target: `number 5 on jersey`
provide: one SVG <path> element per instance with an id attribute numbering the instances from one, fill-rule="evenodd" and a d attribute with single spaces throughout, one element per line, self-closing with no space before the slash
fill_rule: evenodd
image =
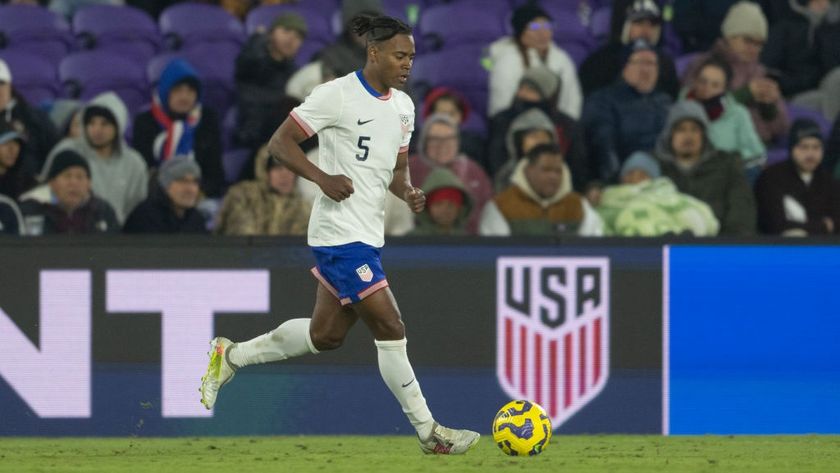
<path id="1" fill-rule="evenodd" d="M 367 160 L 369 154 L 370 148 L 366 142 L 372 139 L 368 136 L 359 136 L 358 145 L 359 149 L 364 151 L 363 155 L 357 153 L 355 156 L 358 161 L 363 161 Z"/>

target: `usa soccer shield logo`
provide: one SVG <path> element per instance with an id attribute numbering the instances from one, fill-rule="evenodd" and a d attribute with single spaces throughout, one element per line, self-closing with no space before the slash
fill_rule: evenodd
<path id="1" fill-rule="evenodd" d="M 366 263 L 365 264 L 356 269 L 357 274 L 362 281 L 367 282 L 371 282 L 374 276 L 373 272 Z"/>
<path id="2" fill-rule="evenodd" d="M 497 378 L 505 393 L 512 398 L 533 400 L 545 408 L 556 429 L 591 401 L 603 390 L 609 376 L 609 259 L 600 257 L 502 257 L 497 260 Z"/>

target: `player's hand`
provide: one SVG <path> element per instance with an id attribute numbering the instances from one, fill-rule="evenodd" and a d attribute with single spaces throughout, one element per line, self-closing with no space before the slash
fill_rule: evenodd
<path id="1" fill-rule="evenodd" d="M 425 207 L 426 200 L 425 193 L 420 189 L 416 187 L 413 187 L 405 191 L 404 199 L 410 208 L 414 213 L 419 213 L 423 211 Z"/>
<path id="2" fill-rule="evenodd" d="M 336 202 L 340 202 L 354 193 L 353 181 L 345 175 L 328 175 L 317 182 L 323 193 Z"/>

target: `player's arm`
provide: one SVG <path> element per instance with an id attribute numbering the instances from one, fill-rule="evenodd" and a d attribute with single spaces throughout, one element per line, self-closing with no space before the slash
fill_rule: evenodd
<path id="1" fill-rule="evenodd" d="M 308 160 L 299 144 L 309 137 L 293 119 L 288 117 L 273 134 L 269 142 L 268 148 L 271 159 L 278 159 L 282 161 L 294 172 L 298 175 L 313 182 L 321 188 L 325 195 L 338 202 L 349 197 L 354 191 L 352 181 L 345 175 L 328 175 Z"/>
<path id="2" fill-rule="evenodd" d="M 414 187 L 411 183 L 408 161 L 408 153 L 406 151 L 398 154 L 396 164 L 392 181 L 389 188 L 392 193 L 405 201 L 409 206 L 413 212 L 418 213 L 422 212 L 424 208 L 426 199 L 424 193 L 421 189 Z"/>

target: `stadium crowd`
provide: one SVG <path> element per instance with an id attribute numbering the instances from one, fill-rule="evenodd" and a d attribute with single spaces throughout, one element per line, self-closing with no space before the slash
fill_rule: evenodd
<path id="1" fill-rule="evenodd" d="M 542 0 L 309 0 L 287 1 L 225 0 L 198 2 L 110 0 L 9 1 L 0 10 L 0 234 L 23 235 L 113 233 L 212 233 L 226 235 L 304 235 L 317 188 L 268 155 L 266 144 L 277 126 L 317 85 L 360 69 L 366 61 L 365 43 L 346 27 L 357 14 L 390 14 L 414 26 L 417 55 L 409 89 L 416 111 L 410 162 L 413 183 L 427 193 L 427 210 L 416 216 L 394 195 L 386 203 L 386 235 L 748 236 L 758 234 L 797 236 L 840 233 L 840 8 L 838 0 Z M 45 14 L 67 28 L 57 50 L 33 19 Z M 310 159 L 317 163 L 317 136 L 304 143 Z M 35 66 L 50 67 L 58 86 L 53 86 Z"/>

